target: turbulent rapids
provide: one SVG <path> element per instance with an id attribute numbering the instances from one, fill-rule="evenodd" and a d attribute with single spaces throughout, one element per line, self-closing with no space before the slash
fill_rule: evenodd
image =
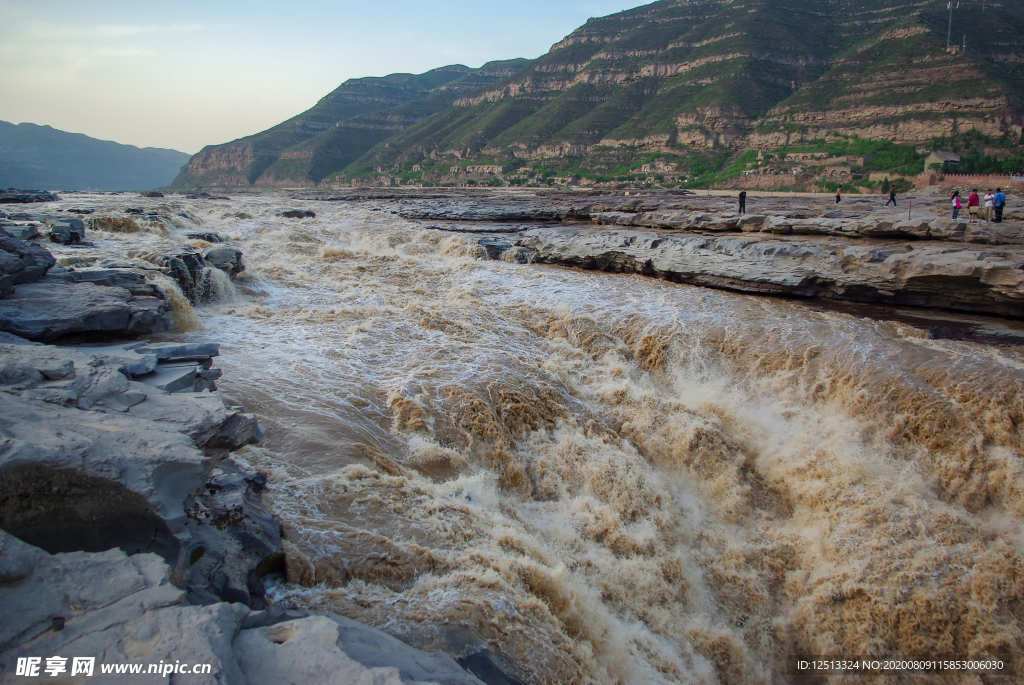
<path id="1" fill-rule="evenodd" d="M 478 242 L 353 204 L 316 203 L 316 219 L 284 220 L 279 197 L 263 196 L 230 203 L 195 203 L 204 228 L 232 237 L 249 263 L 236 296 L 197 309 L 204 332 L 178 335 L 221 341 L 224 392 L 262 417 L 268 440 L 235 457 L 270 474 L 266 500 L 285 525 L 288 574 L 270 593 L 276 604 L 335 611 L 383 629 L 417 647 L 459 656 L 483 648 L 524 683 L 788 683 L 790 655 L 923 655 L 1021 652 L 1024 626 L 1024 432 L 1024 355 L 1022 349 L 932 338 L 911 325 L 812 309 L 805 305 L 652 280 L 485 259 Z"/>

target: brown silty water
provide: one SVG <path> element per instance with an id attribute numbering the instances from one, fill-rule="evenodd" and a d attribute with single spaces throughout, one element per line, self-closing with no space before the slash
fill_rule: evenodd
<path id="1" fill-rule="evenodd" d="M 482 249 L 468 238 L 429 231 L 385 213 L 314 202 L 318 217 L 301 222 L 277 217 L 282 200 L 266 196 L 224 203 L 198 201 L 189 205 L 207 229 L 233 236 L 250 265 L 237 298 L 198 310 L 205 331 L 186 335 L 222 341 L 223 392 L 259 413 L 269 438 L 234 458 L 270 474 L 267 500 L 286 528 L 289 579 L 271 592 L 276 604 L 335 611 L 376 626 L 426 650 L 468 651 L 487 646 L 525 681 L 541 683 L 781 683 L 794 681 L 787 662 L 791 654 L 922 655 L 1021 652 L 1024 617 L 1024 464 L 1021 460 L 1024 368 L 1022 350 L 930 338 L 913 326 L 812 309 L 802 305 L 644 279 L 482 260 Z M 905 682 L 984 682 L 971 676 L 917 676 Z"/>

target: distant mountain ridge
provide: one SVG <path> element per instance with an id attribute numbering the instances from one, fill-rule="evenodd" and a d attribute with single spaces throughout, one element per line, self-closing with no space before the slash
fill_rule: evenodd
<path id="1" fill-rule="evenodd" d="M 30 123 L 16 124 L 0 121 L 0 187 L 88 190 L 146 190 L 169 185 L 190 157 L 187 153 L 161 148 L 143 148 L 95 139 L 83 134 L 67 132 Z"/>
<path id="2" fill-rule="evenodd" d="M 983 8 L 967 2 L 954 14 L 955 49 L 946 50 L 946 0 L 723 0 L 662 0 L 585 23 L 537 60 L 520 60 L 521 68 L 450 100 L 441 98 L 404 119 L 400 108 L 359 114 L 325 135 L 360 141 L 332 159 L 318 143 L 298 144 L 279 157 L 275 168 L 251 181 L 257 185 L 299 184 L 307 157 L 322 160 L 315 173 L 305 173 L 306 185 L 403 179 L 440 180 L 456 165 L 499 163 L 521 166 L 553 159 L 578 171 L 618 168 L 645 153 L 720 156 L 721 152 L 794 145 L 837 134 L 916 145 L 971 129 L 990 136 L 1020 135 L 1024 116 L 1024 3 L 992 0 Z M 350 156 L 373 138 L 343 133 L 366 125 L 380 139 L 356 160 Z M 214 180 L 194 162 L 178 181 Z"/>

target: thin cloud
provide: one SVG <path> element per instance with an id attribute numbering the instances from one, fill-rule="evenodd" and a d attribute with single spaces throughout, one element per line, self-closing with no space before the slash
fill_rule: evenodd
<path id="1" fill-rule="evenodd" d="M 102 25 L 85 30 L 92 34 L 108 37 L 118 37 L 144 35 L 164 33 L 184 33 L 208 30 L 208 26 L 201 24 L 169 24 L 165 25 Z"/>

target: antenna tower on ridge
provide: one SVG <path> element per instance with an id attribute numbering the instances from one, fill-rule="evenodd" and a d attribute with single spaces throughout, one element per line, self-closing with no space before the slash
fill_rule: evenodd
<path id="1" fill-rule="evenodd" d="M 949 14 L 949 19 L 947 35 L 947 52 L 951 46 L 951 33 L 953 14 L 954 9 L 959 9 L 959 2 L 956 2 L 956 7 L 954 8 L 954 4 L 952 0 L 949 0 L 948 4 Z"/>

